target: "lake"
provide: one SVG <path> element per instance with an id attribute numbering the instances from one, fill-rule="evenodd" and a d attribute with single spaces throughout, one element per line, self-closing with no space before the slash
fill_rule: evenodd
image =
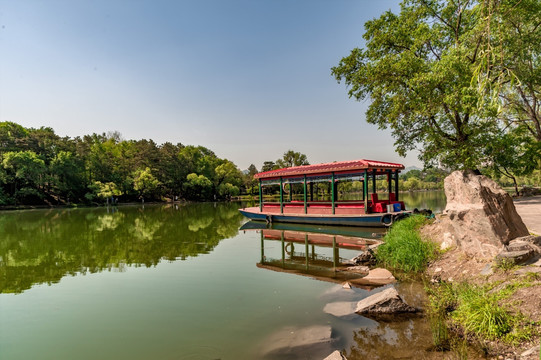
<path id="1" fill-rule="evenodd" d="M 349 359 L 401 357 L 434 357 L 441 355 L 424 351 L 431 346 L 430 331 L 426 320 L 410 319 L 394 323 L 380 323 L 358 315 L 337 317 L 322 311 L 327 303 L 342 301 L 358 301 L 375 290 L 361 288 L 343 289 L 338 278 L 333 279 L 333 261 L 343 261 L 359 254 L 359 249 L 292 243 L 286 248 L 280 240 L 265 238 L 261 230 L 238 230 L 246 220 L 238 213 L 239 203 L 205 203 L 197 204 L 127 206 L 96 208 L 11 211 L 0 212 L 0 359 L 196 359 L 323 358 L 335 349 L 344 350 Z M 333 342 L 323 346 L 275 351 L 277 339 L 313 326 L 331 326 Z M 405 193 L 402 197 L 408 207 L 442 209 L 446 203 L 442 192 Z M 413 301 L 419 301 L 423 290 L 414 284 L 400 284 L 401 290 Z M 359 230 L 358 235 L 369 237 L 373 232 Z M 341 229 L 348 235 L 356 229 Z"/>

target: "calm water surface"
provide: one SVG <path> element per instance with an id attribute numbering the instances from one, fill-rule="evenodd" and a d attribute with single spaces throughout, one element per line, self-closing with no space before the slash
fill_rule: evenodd
<path id="1" fill-rule="evenodd" d="M 364 289 L 345 290 L 337 283 L 261 267 L 262 262 L 284 258 L 280 241 L 262 240 L 261 231 L 238 230 L 246 220 L 238 213 L 239 203 L 169 206 L 128 206 L 113 208 L 0 212 L 0 359 L 247 359 L 272 358 L 323 358 L 334 349 L 345 350 L 349 359 L 430 356 L 424 350 L 430 346 L 430 334 L 425 320 L 408 320 L 398 323 L 381 323 L 356 315 L 340 319 L 322 311 L 327 303 L 339 301 L 357 301 L 371 293 Z M 323 348 L 292 350 L 285 354 L 264 354 L 270 343 L 265 340 L 283 331 L 294 332 L 298 329 L 318 325 L 330 325 L 334 342 Z M 339 249 L 336 255 L 331 247 L 301 245 L 291 246 L 284 255 L 290 267 L 303 263 L 310 269 L 329 266 L 334 258 L 347 259 L 357 254 L 358 250 Z M 442 196 L 424 194 L 422 198 L 403 198 L 409 207 L 442 209 Z M 421 291 L 402 284 L 407 296 L 416 297 Z"/>

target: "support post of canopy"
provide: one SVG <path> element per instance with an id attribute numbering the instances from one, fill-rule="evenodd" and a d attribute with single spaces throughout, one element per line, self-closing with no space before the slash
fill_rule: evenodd
<path id="1" fill-rule="evenodd" d="M 312 182 L 311 181 L 309 186 L 310 188 L 310 201 L 312 202 L 314 198 L 313 194 L 314 195 L 313 187 L 314 183 Z"/>
<path id="2" fill-rule="evenodd" d="M 280 179 L 280 213 L 283 214 L 283 180 L 281 176 Z"/>
<path id="3" fill-rule="evenodd" d="M 260 178 L 259 181 L 259 204 L 260 212 L 262 212 L 263 206 L 263 201 L 262 186 L 262 182 Z"/>
<path id="4" fill-rule="evenodd" d="M 292 184 L 293 183 L 289 182 L 289 202 L 292 202 L 293 198 Z"/>
<path id="5" fill-rule="evenodd" d="M 395 172 L 395 193 L 396 201 L 399 201 L 399 172 L 397 169 Z"/>
<path id="6" fill-rule="evenodd" d="M 363 191 L 364 203 L 365 214 L 367 214 L 371 211 L 369 211 L 368 202 L 368 183 L 367 181 L 368 173 L 366 169 L 364 171 Z"/>
<path id="7" fill-rule="evenodd" d="M 335 180 L 335 176 L 334 172 L 332 172 L 331 177 L 331 196 L 332 210 L 332 214 L 335 214 L 335 183 L 334 185 Z"/>
<path id="8" fill-rule="evenodd" d="M 307 214 L 307 182 L 306 175 L 304 175 L 303 190 L 304 196 L 303 201 L 304 199 L 304 213 Z"/>
<path id="9" fill-rule="evenodd" d="M 372 170 L 372 179 L 373 191 L 371 192 L 376 193 L 376 171 L 374 170 Z"/>
<path id="10" fill-rule="evenodd" d="M 392 174 L 391 170 L 387 170 L 387 174 L 388 188 L 389 199 L 390 199 L 390 195 L 392 192 Z"/>

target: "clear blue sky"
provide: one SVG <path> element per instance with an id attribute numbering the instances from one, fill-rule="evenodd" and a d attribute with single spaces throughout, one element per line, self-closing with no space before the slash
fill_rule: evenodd
<path id="1" fill-rule="evenodd" d="M 336 83 L 329 71 L 354 47 L 362 46 L 363 23 L 387 10 L 398 11 L 398 0 L 180 0 L 176 1 L 110 0 L 0 0 L 0 121 L 12 121 L 27 127 L 50 126 L 61 136 L 75 137 L 96 132 L 120 131 L 124 139 L 152 139 L 158 143 L 169 142 L 205 146 L 244 169 L 252 163 L 260 168 L 264 160 L 277 160 L 288 148 L 305 153 L 311 163 L 336 161 L 363 158 L 402 162 L 407 165 L 420 165 L 414 153 L 404 159 L 395 154 L 391 134 L 365 122 L 366 103 L 360 103 L 348 98 L 345 85 Z"/>

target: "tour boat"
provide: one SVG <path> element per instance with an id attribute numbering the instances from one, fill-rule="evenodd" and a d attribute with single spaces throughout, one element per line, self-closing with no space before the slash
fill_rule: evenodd
<path id="1" fill-rule="evenodd" d="M 399 172 L 405 167 L 401 164 L 361 159 L 357 160 L 291 167 L 263 172 L 253 175 L 259 182 L 259 206 L 239 209 L 242 214 L 252 220 L 270 223 L 277 222 L 324 225 L 335 225 L 377 227 L 383 227 L 390 226 L 395 220 L 412 214 L 406 210 L 403 202 L 399 200 L 398 181 Z M 349 181 L 359 181 L 362 189 L 360 199 L 354 200 L 340 199 L 340 184 Z M 272 186 L 279 187 L 279 201 L 264 201 L 264 189 Z M 387 180 L 387 195 L 377 193 L 376 181 L 379 177 Z M 319 193 L 322 187 L 328 192 L 330 200 L 322 201 L 318 199 L 314 200 L 314 186 Z M 295 201 L 293 195 L 294 191 L 297 195 Z M 302 200 L 298 200 L 298 195 L 302 195 Z"/>

